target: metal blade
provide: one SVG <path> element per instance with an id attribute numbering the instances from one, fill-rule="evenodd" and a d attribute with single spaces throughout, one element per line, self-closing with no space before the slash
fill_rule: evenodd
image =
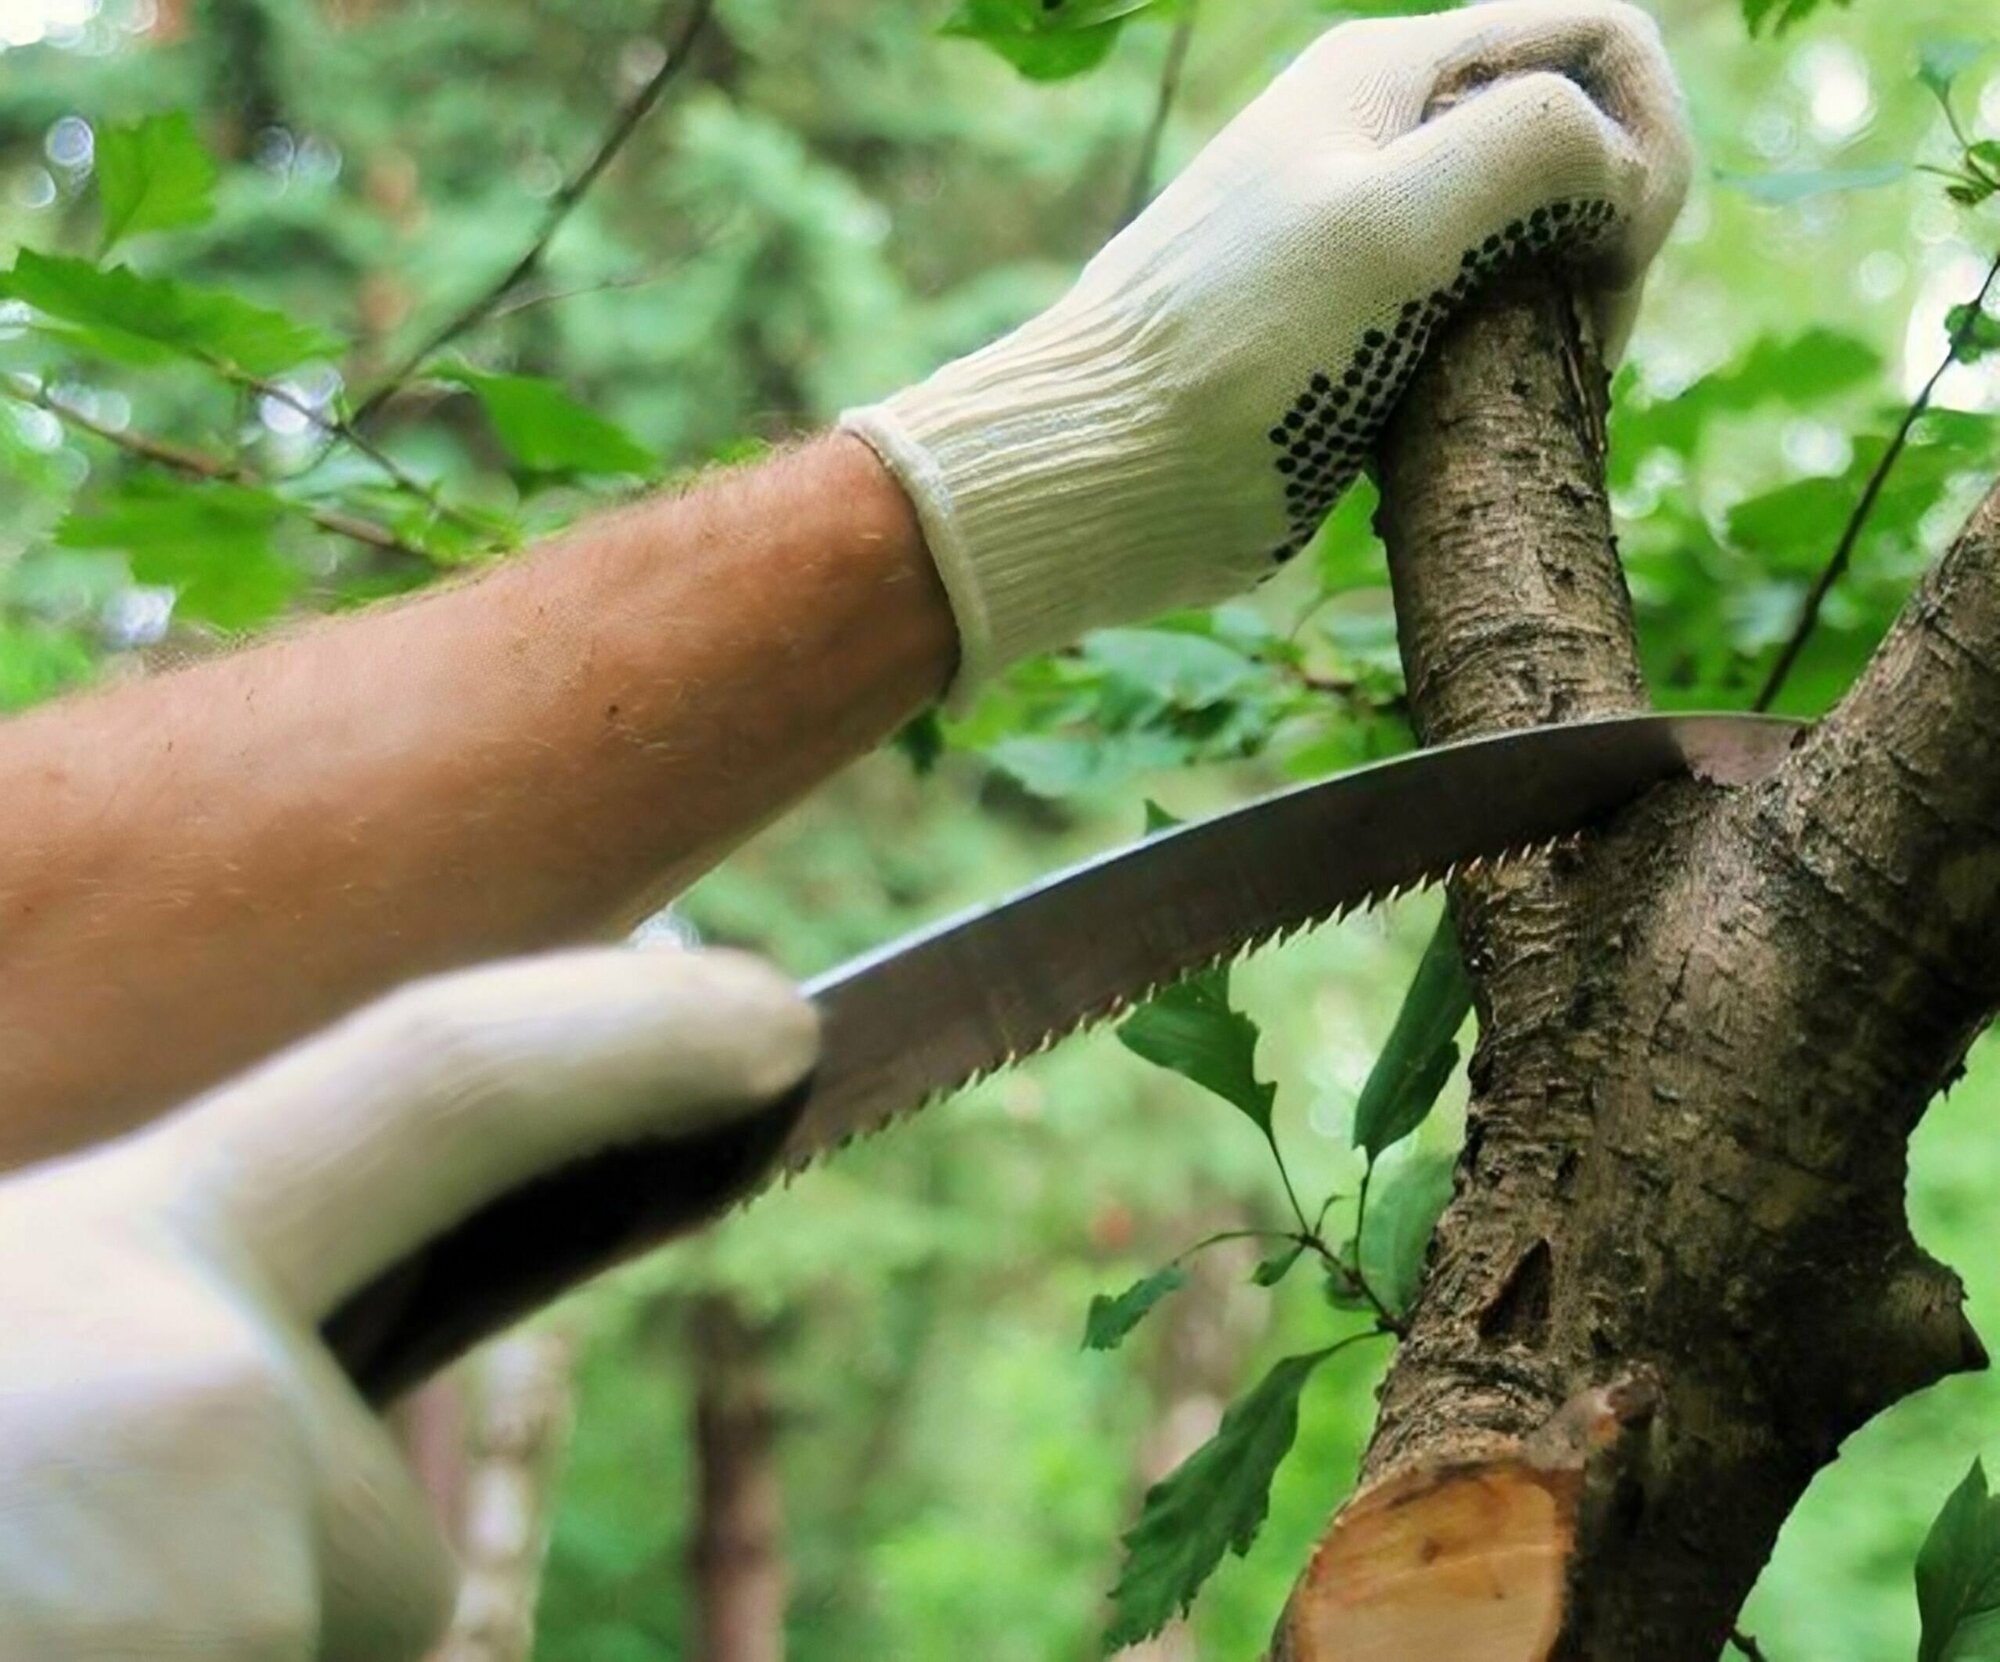
<path id="1" fill-rule="evenodd" d="M 858 959 L 807 985 L 824 1016 L 825 1050 L 806 1110 L 784 1149 L 788 1170 L 1142 999 L 1157 987 L 1290 932 L 1447 876 L 1462 865 L 1523 850 L 1571 833 L 1664 779 L 1687 771 L 1731 784 L 1762 776 L 1786 753 L 1799 727 L 1788 720 L 1734 715 L 1647 715 L 1532 729 L 1430 749 L 1274 795 L 1212 819 L 1180 827 L 1065 870 L 999 904 L 966 912 Z"/>
<path id="2" fill-rule="evenodd" d="M 1643 716 L 1530 730 L 1426 751 L 1289 791 L 1068 869 L 998 905 L 965 914 L 893 944 L 808 985 L 825 1018 L 821 1068 L 800 1094 L 763 1115 L 682 1140 L 607 1149 L 498 1198 L 357 1293 L 323 1328 L 328 1345 L 370 1400 L 383 1403 L 477 1342 L 620 1260 L 699 1225 L 767 1183 L 775 1155 L 787 1172 L 1138 999 L 1160 985 L 1315 922 L 1572 834 L 1662 780 L 1689 771 L 1726 783 L 1747 783 L 1774 768 L 1800 730 L 1793 722 L 1742 716 Z"/>

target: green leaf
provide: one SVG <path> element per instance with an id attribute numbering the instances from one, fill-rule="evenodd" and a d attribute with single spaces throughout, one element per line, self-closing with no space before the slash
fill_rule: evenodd
<path id="1" fill-rule="evenodd" d="M 1267 1288 L 1278 1285 L 1299 1261 L 1307 1249 L 1304 1242 L 1293 1244 L 1283 1251 L 1261 1260 L 1254 1269 L 1251 1278 L 1254 1285 Z"/>
<path id="2" fill-rule="evenodd" d="M 0 710 L 15 712 L 88 681 L 96 671 L 95 657 L 87 640 L 67 630 L 31 624 L 0 621 Z"/>
<path id="3" fill-rule="evenodd" d="M 1768 23 L 1773 34 L 1780 34 L 1807 18 L 1829 0 L 1743 0 L 1743 12 L 1750 34 L 1755 35 L 1763 31 Z M 1850 0 L 1831 0 L 1844 8 Z"/>
<path id="4" fill-rule="evenodd" d="M 1391 1030 L 1357 1101 L 1352 1139 L 1371 1161 L 1423 1123 L 1455 1068 L 1460 1054 L 1455 1039 L 1472 1007 L 1472 991 L 1449 915 L 1442 918 L 1421 960 Z"/>
<path id="5" fill-rule="evenodd" d="M 141 277 L 122 265 L 103 269 L 78 258 L 44 255 L 21 249 L 11 270 L 0 272 L 0 297 L 23 301 L 56 325 L 54 332 L 93 352 L 120 362 L 151 364 L 173 354 L 223 365 L 253 376 L 271 376 L 310 358 L 337 355 L 342 347 L 332 335 L 226 293 L 163 278 Z"/>
<path id="6" fill-rule="evenodd" d="M 1127 779 L 1132 775 L 1182 765 L 1188 760 L 1192 746 L 1170 734 L 1152 731 L 1111 733 L 1084 732 L 1068 735 L 1025 733 L 993 743 L 986 750 L 987 759 L 1032 795 L 1055 800 L 1076 795 Z"/>
<path id="7" fill-rule="evenodd" d="M 933 772 L 945 749 L 945 741 L 939 714 L 934 708 L 925 711 L 905 724 L 895 735 L 892 741 L 908 760 L 914 773 L 921 778 Z"/>
<path id="8" fill-rule="evenodd" d="M 102 127 L 95 138 L 95 167 L 102 216 L 100 255 L 128 235 L 187 227 L 207 222 L 215 210 L 212 195 L 217 176 L 216 166 L 200 142 L 186 113 L 178 112 L 146 118 L 134 124 Z"/>
<path id="9" fill-rule="evenodd" d="M 1724 529 L 1731 544 L 1757 555 L 1761 572 L 1817 572 L 1838 539 L 1851 512 L 1853 499 L 1839 478 L 1811 477 L 1797 480 L 1738 502 L 1728 510 Z"/>
<path id="10" fill-rule="evenodd" d="M 1255 1051 L 1260 1033 L 1254 1021 L 1230 1005 L 1228 969 L 1223 967 L 1195 975 L 1169 986 L 1136 1011 L 1118 1029 L 1119 1040 L 1138 1056 L 1190 1079 L 1240 1109 L 1269 1140 L 1276 1087 L 1255 1077 Z"/>
<path id="11" fill-rule="evenodd" d="M 1976 362 L 1989 354 L 2000 350 L 2000 318 L 1984 310 L 1975 311 L 1970 303 L 1953 306 L 1947 316 L 1946 326 L 1957 360 L 1966 363 Z"/>
<path id="12" fill-rule="evenodd" d="M 976 39 L 1006 58 L 1022 75 L 1035 80 L 1059 80 L 1095 68 L 1109 54 L 1125 21 L 1159 0 L 962 0 L 940 30 L 943 34 Z"/>
<path id="13" fill-rule="evenodd" d="M 62 548 L 122 551 L 138 582 L 171 586 L 177 591 L 176 614 L 234 630 L 247 629 L 271 620 L 303 584 L 300 572 L 275 552 L 271 539 L 288 510 L 283 500 L 266 491 L 218 480 L 194 483 L 146 475 L 133 478 L 90 511 L 72 511 L 57 527 L 53 540 Z"/>
<path id="14" fill-rule="evenodd" d="M 1280 1360 L 1254 1389 L 1229 1407 L 1214 1437 L 1146 1495 L 1138 1523 L 1124 1536 L 1125 1560 L 1111 1598 L 1114 1610 L 1104 1641 L 1106 1652 L 1149 1638 L 1185 1609 L 1227 1550 L 1242 1557 L 1254 1542 L 1267 1514 L 1270 1483 L 1296 1437 L 1300 1393 L 1312 1373 L 1331 1352 L 1331 1348 Z"/>
<path id="15" fill-rule="evenodd" d="M 1361 1274 L 1376 1297 L 1399 1319 L 1408 1314 L 1419 1289 L 1425 1256 L 1439 1217 L 1451 1198 L 1455 1157 L 1447 1152 L 1431 1149 L 1415 1151 L 1382 1166 L 1380 1179 L 1371 1186 L 1356 1259 Z"/>
<path id="16" fill-rule="evenodd" d="M 1155 800 L 1149 798 L 1144 801 L 1145 821 L 1143 831 L 1144 836 L 1151 837 L 1162 831 L 1176 828 L 1184 822 L 1163 807 Z"/>
<path id="17" fill-rule="evenodd" d="M 1248 656 L 1213 638 L 1182 631 L 1159 629 L 1108 629 L 1095 632 L 1083 643 L 1084 658 L 1133 688 L 1148 693 L 1164 703 L 1183 709 L 1204 709 L 1241 693 L 1262 679 L 1260 667 Z"/>
<path id="18" fill-rule="evenodd" d="M 1804 170 L 1758 173 L 1716 171 L 1715 183 L 1767 204 L 1785 206 L 1826 195 L 1881 188 L 1901 182 L 1909 176 L 1909 166 L 1901 163 L 1889 163 L 1857 168 Z"/>
<path id="19" fill-rule="evenodd" d="M 1142 1279 L 1116 1296 L 1099 1294 L 1093 1298 L 1087 1314 L 1083 1349 L 1108 1351 L 1116 1348 L 1162 1300 L 1186 1284 L 1189 1276 L 1181 1267 L 1170 1265 Z"/>
<path id="20" fill-rule="evenodd" d="M 1336 1310 L 1373 1315 L 1374 1310 L 1361 1286 L 1361 1275 L 1357 1242 L 1350 1240 L 1335 1251 L 1336 1264 L 1327 1266 L 1323 1281 L 1323 1292 L 1328 1304 Z"/>
<path id="21" fill-rule="evenodd" d="M 1949 1497 L 1927 1535 L 1916 1560 L 1915 1577 L 1921 1624 L 1918 1662 L 1989 1662 L 2000 1655 L 2000 1503 L 1989 1496 L 1982 1464 L 1976 1459 L 1964 1480 Z"/>
<path id="22" fill-rule="evenodd" d="M 1917 79 L 1942 102 L 1948 101 L 1954 82 L 1986 52 L 1989 43 L 1965 38 L 1941 38 L 1923 42 L 1919 47 Z"/>
<path id="23" fill-rule="evenodd" d="M 656 464 L 655 456 L 626 431 L 580 404 L 556 383 L 536 377 L 482 373 L 463 368 L 440 371 L 440 378 L 464 387 L 479 399 L 498 437 L 517 463 L 531 472 L 554 474 L 625 474 L 650 472 Z"/>

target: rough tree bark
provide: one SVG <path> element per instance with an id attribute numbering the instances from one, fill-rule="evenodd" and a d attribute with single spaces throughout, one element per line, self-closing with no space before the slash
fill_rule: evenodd
<path id="1" fill-rule="evenodd" d="M 1290 1660 L 1424 1658 L 1712 1662 L 1785 1517 L 1845 1436 L 1897 1399 L 1986 1358 L 1963 1315 L 1960 1282 L 1913 1244 L 1903 1207 L 1907 1136 L 2000 998 L 2000 496 L 1996 490 L 1910 604 L 1863 678 L 1771 779 L 1737 789 L 1687 780 L 1661 789 L 1575 848 L 1452 889 L 1480 1021 L 1466 1147 L 1410 1330 L 1386 1384 L 1361 1488 L 1331 1524 L 1282 1619 L 1273 1651 Z M 1487 297 L 1437 346 L 1394 420 L 1382 458 L 1383 515 L 1412 710 L 1424 742 L 1641 707 L 1646 700 L 1603 486 L 1604 376 L 1564 293 L 1535 276 Z"/>

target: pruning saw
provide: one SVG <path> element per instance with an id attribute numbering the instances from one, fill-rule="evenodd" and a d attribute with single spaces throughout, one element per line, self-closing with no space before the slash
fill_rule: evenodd
<path id="1" fill-rule="evenodd" d="M 696 1139 L 607 1149 L 495 1200 L 364 1289 L 327 1323 L 326 1338 L 369 1399 L 383 1403 L 477 1342 L 618 1261 L 696 1227 L 767 1184 L 990 1073 L 1142 1000 L 1161 986 L 1315 924 L 1572 836 L 1661 782 L 1688 773 L 1722 784 L 1748 784 L 1772 771 L 1803 730 L 1789 720 L 1741 715 L 1641 715 L 1531 729 L 1429 749 L 1288 790 L 1070 867 L 998 903 L 971 910 L 856 959 L 806 985 L 823 1018 L 823 1053 L 816 1075 L 781 1105 Z"/>

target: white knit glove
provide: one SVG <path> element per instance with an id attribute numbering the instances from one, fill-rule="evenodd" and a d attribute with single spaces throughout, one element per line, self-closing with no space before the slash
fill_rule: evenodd
<path id="1" fill-rule="evenodd" d="M 395 1662 L 419 1656 L 444 1623 L 451 1581 L 448 1558 L 425 1501 L 384 1431 L 315 1336 L 321 1319 L 348 1294 L 489 1197 L 609 1143 L 694 1134 L 773 1103 L 806 1073 L 817 1049 L 813 1013 L 773 970 L 732 954 L 605 951 L 559 954 L 444 978 L 400 992 L 153 1127 L 108 1147 L 0 1179 L 0 1658 L 7 1662 L 304 1662 L 310 1658 Z"/>
<path id="2" fill-rule="evenodd" d="M 961 637 L 960 695 L 1018 656 L 1067 642 L 1083 630 L 1215 600 L 1245 587 L 1303 546 L 1361 467 L 1432 331 L 1488 272 L 1554 249 L 1582 267 L 1604 346 L 1615 358 L 1628 333 L 1643 274 L 1678 212 L 1690 164 L 1681 98 L 1652 21 L 1633 7 L 1604 0 L 1503 0 L 1439 16 L 1348 23 L 1324 35 L 1087 266 L 1070 294 L 1013 334 L 883 403 L 842 417 L 896 475 L 914 503 L 955 612 Z"/>

